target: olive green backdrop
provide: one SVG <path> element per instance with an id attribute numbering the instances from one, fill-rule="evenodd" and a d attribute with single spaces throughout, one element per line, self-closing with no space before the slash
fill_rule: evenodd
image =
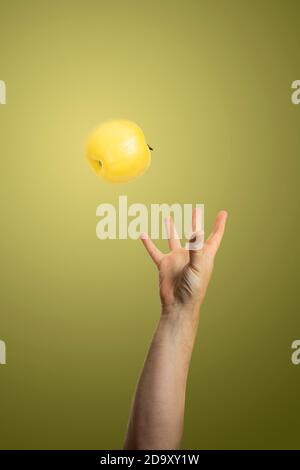
<path id="1" fill-rule="evenodd" d="M 204 203 L 207 232 L 219 208 L 230 211 L 227 229 L 203 311 L 189 378 L 183 448 L 285 448 L 300 447 L 300 415 L 299 404 L 300 368 L 291 364 L 291 342 L 300 337 L 299 296 L 299 195 L 300 107 L 291 103 L 291 83 L 300 77 L 299 30 L 299 1 L 264 1 L 128 0 L 24 1 L 0 0 L 0 79 L 7 81 L 7 104 L 0 107 L 0 174 L 1 254 L 0 339 L 7 341 L 7 365 L 0 367 L 0 448 L 121 448 L 134 386 L 160 312 L 155 269 L 139 241 L 99 241 L 95 234 L 97 205 L 103 202 L 117 203 L 119 194 L 127 194 L 129 203 Z M 127 185 L 111 185 L 97 179 L 84 160 L 85 140 L 91 128 L 107 118 L 124 117 L 138 122 L 154 149 L 151 168 L 143 177 Z"/>

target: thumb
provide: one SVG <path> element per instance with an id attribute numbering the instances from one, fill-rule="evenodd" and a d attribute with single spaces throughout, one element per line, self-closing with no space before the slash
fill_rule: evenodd
<path id="1" fill-rule="evenodd" d="M 189 239 L 189 241 L 186 247 L 189 251 L 190 261 L 190 265 L 193 266 L 197 266 L 198 262 L 199 262 L 202 250 L 204 243 L 204 232 L 202 231 L 195 231 L 197 232 L 193 232 Z"/>

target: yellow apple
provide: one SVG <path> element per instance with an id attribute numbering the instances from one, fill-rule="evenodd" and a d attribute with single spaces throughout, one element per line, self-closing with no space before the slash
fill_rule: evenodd
<path id="1" fill-rule="evenodd" d="M 87 145 L 87 158 L 90 165 L 98 176 L 108 181 L 116 183 L 123 183 L 131 181 L 144 173 L 148 168 L 151 161 L 150 146 L 147 145 L 143 132 L 137 124 L 128 120 L 122 119 L 108 121 L 102 124 L 90 135 Z"/>

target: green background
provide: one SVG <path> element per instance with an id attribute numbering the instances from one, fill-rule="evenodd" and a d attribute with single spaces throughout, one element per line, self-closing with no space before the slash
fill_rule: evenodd
<path id="1" fill-rule="evenodd" d="M 160 312 L 155 269 L 139 241 L 101 241 L 96 238 L 96 208 L 102 201 L 117 204 L 119 194 L 127 194 L 129 203 L 204 203 L 207 233 L 219 208 L 229 210 L 227 230 L 204 307 L 191 367 L 187 396 L 184 448 L 299 448 L 300 434 L 299 386 L 300 368 L 291 364 L 291 342 L 300 337 L 299 296 L 299 195 L 300 107 L 291 104 L 291 83 L 300 77 L 299 30 L 299 1 L 264 1 L 128 0 L 24 1 L 0 0 L 0 78 L 7 84 L 7 104 L 0 107 L 0 171 L 1 255 L 0 338 L 7 343 L 7 365 L 0 367 L 0 448 L 121 448 L 135 384 Z M 131 184 L 111 185 L 96 178 L 84 159 L 85 141 L 90 130 L 102 120 L 121 116 L 138 122 L 154 150 L 150 170 Z"/>

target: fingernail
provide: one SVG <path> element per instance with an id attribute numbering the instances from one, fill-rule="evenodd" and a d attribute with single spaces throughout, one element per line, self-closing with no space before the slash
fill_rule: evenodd
<path id="1" fill-rule="evenodd" d="M 149 238 L 148 235 L 148 234 L 143 232 L 142 234 L 141 232 L 140 238 L 143 240 L 145 240 Z"/>

